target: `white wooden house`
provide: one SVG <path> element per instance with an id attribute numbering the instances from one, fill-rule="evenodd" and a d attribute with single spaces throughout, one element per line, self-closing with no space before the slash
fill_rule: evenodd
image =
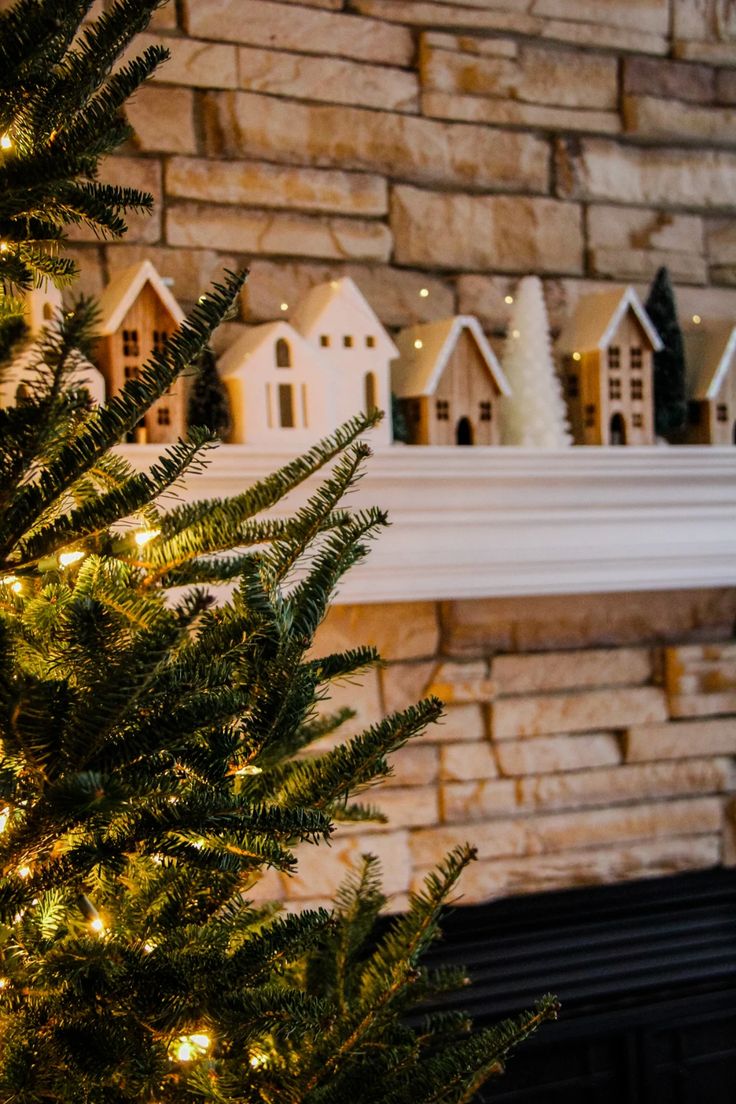
<path id="1" fill-rule="evenodd" d="M 688 419 L 685 436 L 688 443 L 727 445 L 736 444 L 736 327 L 731 321 L 723 320 L 698 325 L 684 332 L 687 377 Z"/>

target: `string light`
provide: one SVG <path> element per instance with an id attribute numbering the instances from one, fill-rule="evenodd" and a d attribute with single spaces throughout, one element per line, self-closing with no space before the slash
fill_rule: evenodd
<path id="1" fill-rule="evenodd" d="M 161 529 L 147 529 L 145 530 L 141 530 L 135 533 L 134 538 L 135 542 L 140 549 L 161 534 Z"/>
<path id="2" fill-rule="evenodd" d="M 577 352 L 573 352 L 572 357 L 573 361 L 579 362 L 582 358 L 581 353 L 576 351 Z"/>
<path id="3" fill-rule="evenodd" d="M 517 339 L 520 337 L 520 332 L 517 328 L 512 331 L 512 338 Z"/>
<path id="4" fill-rule="evenodd" d="M 0 242 L 0 253 L 6 253 L 8 250 L 8 244 L 5 242 Z"/>
<path id="5" fill-rule="evenodd" d="M 78 562 L 85 557 L 86 553 L 81 550 L 74 550 L 61 553 L 58 558 L 61 566 L 66 567 L 70 566 Z"/>
<path id="6" fill-rule="evenodd" d="M 178 1060 L 184 1062 L 190 1061 L 195 1056 L 195 1049 L 189 1041 L 183 1040 L 178 1045 L 175 1052 Z"/>
<path id="7" fill-rule="evenodd" d="M 507 294 L 504 298 L 504 302 L 508 305 L 509 305 L 513 304 L 514 300 L 513 296 L 509 294 Z"/>
<path id="8" fill-rule="evenodd" d="M 25 864 L 24 866 L 20 867 L 17 872 L 19 877 L 24 880 L 30 876 L 31 872 L 31 868 Z"/>
<path id="9" fill-rule="evenodd" d="M 249 1064 L 253 1069 L 257 1069 L 267 1065 L 268 1063 L 268 1057 L 264 1052 L 260 1051 L 252 1054 L 249 1060 Z"/>
<path id="10" fill-rule="evenodd" d="M 189 1038 L 197 1047 L 203 1050 L 207 1050 L 210 1046 L 211 1042 L 210 1037 L 205 1033 L 197 1033 L 191 1035 Z"/>
<path id="11" fill-rule="evenodd" d="M 281 302 L 280 305 L 280 309 L 283 313 L 289 309 L 289 304 L 286 302 Z"/>
<path id="12" fill-rule="evenodd" d="M 0 990 L 6 988 L 9 983 L 9 979 L 5 977 L 0 977 Z"/>
<path id="13" fill-rule="evenodd" d="M 94 933 L 100 935 L 104 934 L 105 930 L 105 926 L 103 920 L 98 915 L 90 921 L 89 926 Z"/>
<path id="14" fill-rule="evenodd" d="M 151 954 L 155 948 L 155 945 L 149 942 L 146 942 L 143 947 L 144 952 L 147 954 Z"/>
<path id="15" fill-rule="evenodd" d="M 249 775 L 253 776 L 263 774 L 263 769 L 257 766 L 248 764 L 234 771 L 235 776 L 242 776 Z"/>
<path id="16" fill-rule="evenodd" d="M 211 1042 L 210 1036 L 203 1032 L 198 1032 L 193 1034 L 180 1037 L 173 1045 L 173 1052 L 176 1059 L 182 1062 L 188 1062 L 195 1058 L 200 1056 L 209 1049 Z"/>
<path id="17" fill-rule="evenodd" d="M 425 287 L 424 287 L 420 289 L 419 294 L 420 298 L 425 298 L 429 297 L 430 292 L 428 291 L 430 290 Z"/>
<path id="18" fill-rule="evenodd" d="M 6 828 L 10 813 L 9 807 L 5 806 L 0 813 L 0 835 L 4 832 Z"/>
<path id="19" fill-rule="evenodd" d="M 701 316 L 697 314 L 693 314 L 692 319 L 693 323 L 697 325 L 698 324 L 700 324 L 702 320 Z"/>
<path id="20" fill-rule="evenodd" d="M 5 133 L 0 136 L 0 147 L 4 150 L 10 150 L 13 146 L 13 142 L 9 134 Z"/>
<path id="21" fill-rule="evenodd" d="M 420 339 L 416 339 L 413 344 L 415 349 L 419 350 L 423 348 L 423 341 Z"/>

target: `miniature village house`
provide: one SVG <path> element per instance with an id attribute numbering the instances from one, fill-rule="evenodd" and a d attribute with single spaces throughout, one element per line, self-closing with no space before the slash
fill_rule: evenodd
<path id="1" fill-rule="evenodd" d="M 654 444 L 653 353 L 662 347 L 661 340 L 634 289 L 627 287 L 581 297 L 573 317 L 563 331 L 559 340 L 566 395 L 575 443 L 586 445 L 647 445 Z"/>
<path id="2" fill-rule="evenodd" d="M 23 399 L 30 382 L 35 376 L 34 365 L 38 358 L 37 342 L 46 327 L 53 327 L 62 309 L 62 294 L 49 280 L 43 286 L 24 293 L 25 319 L 31 344 L 20 353 L 4 370 L 0 376 L 0 406 L 12 405 Z M 77 350 L 71 354 L 72 368 L 65 385 L 76 390 L 86 391 L 93 404 L 102 404 L 105 400 L 105 382 L 101 373 Z"/>
<path id="3" fill-rule="evenodd" d="M 293 325 L 318 351 L 322 362 L 336 369 L 335 422 L 331 429 L 359 413 L 380 409 L 387 415 L 367 436 L 372 445 L 387 445 L 391 443 L 391 361 L 398 355 L 397 347 L 352 279 L 347 277 L 315 286 L 298 305 L 291 319 Z"/>
<path id="4" fill-rule="evenodd" d="M 689 444 L 736 445 L 736 325 L 726 320 L 700 325 L 683 333 L 686 359 L 688 406 L 688 421 L 684 437 Z"/>
<path id="5" fill-rule="evenodd" d="M 155 352 L 163 352 L 170 336 L 184 318 L 184 314 L 170 291 L 150 261 L 145 260 L 120 271 L 106 289 L 100 302 L 101 320 L 99 327 L 100 339 L 97 352 L 97 360 L 106 382 L 108 395 L 115 395 L 128 380 L 139 377 L 148 358 Z M 184 383 L 179 377 L 166 393 L 147 412 L 144 419 L 130 438 L 139 443 L 171 443 L 186 434 L 186 410 Z"/>
<path id="6" fill-rule="evenodd" d="M 412 327 L 401 332 L 397 340 L 400 355 L 393 365 L 393 388 L 403 407 L 410 443 L 425 445 L 494 445 L 499 443 L 498 399 L 510 393 L 509 385 L 477 319 L 471 316 L 456 316 L 444 320 Z"/>
<path id="7" fill-rule="evenodd" d="M 218 369 L 228 392 L 233 422 L 230 443 L 244 443 L 273 448 L 309 445 L 336 428 L 338 418 L 335 403 L 338 382 L 336 369 L 289 323 L 282 321 L 250 328 L 227 350 L 218 363 Z"/>

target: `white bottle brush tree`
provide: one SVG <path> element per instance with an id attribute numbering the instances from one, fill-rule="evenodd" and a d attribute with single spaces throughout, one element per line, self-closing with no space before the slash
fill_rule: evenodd
<path id="1" fill-rule="evenodd" d="M 503 356 L 503 367 L 511 388 L 511 395 L 504 400 L 502 432 L 504 444 L 540 448 L 563 448 L 572 443 L 561 386 L 552 357 L 548 320 L 541 282 L 535 275 L 521 279 L 517 289 Z"/>

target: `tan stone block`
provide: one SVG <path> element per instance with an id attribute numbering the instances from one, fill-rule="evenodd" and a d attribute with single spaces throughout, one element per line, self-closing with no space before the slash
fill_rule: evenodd
<path id="1" fill-rule="evenodd" d="M 548 150 L 545 142 L 533 136 L 447 123 L 401 114 L 344 106 L 309 105 L 246 92 L 219 92 L 205 98 L 205 126 L 209 153 L 215 156 L 263 158 L 272 161 L 382 172 L 399 179 L 475 186 L 480 178 L 486 187 L 501 190 L 514 186 L 534 191 L 546 190 L 548 175 Z"/>
<path id="2" fill-rule="evenodd" d="M 667 718 L 665 695 L 661 689 L 652 687 L 623 687 L 614 689 L 591 690 L 574 693 L 498 699 L 493 703 L 491 713 L 491 727 L 493 738 L 499 740 L 517 737 L 539 736 L 548 734 L 593 731 L 609 728 L 625 728 L 631 725 L 661 721 Z"/>
<path id="3" fill-rule="evenodd" d="M 126 115 L 135 133 L 133 140 L 137 148 L 145 152 L 155 152 L 193 154 L 197 152 L 197 140 L 194 123 L 194 95 L 190 89 L 144 85 L 126 105 Z"/>
<path id="4" fill-rule="evenodd" d="M 661 267 L 667 267 L 673 280 L 695 284 L 705 284 L 708 279 L 708 270 L 704 258 L 676 252 L 599 247 L 588 251 L 588 256 L 590 271 L 596 275 L 609 277 L 628 282 L 652 279 Z"/>
<path id="5" fill-rule="evenodd" d="M 467 704 L 453 705 L 445 705 L 444 713 L 438 724 L 429 729 L 427 735 L 432 741 L 441 744 L 482 740 L 486 738 L 487 727 L 483 708 L 476 704 Z"/>
<path id="6" fill-rule="evenodd" d="M 485 820 L 503 813 L 518 811 L 517 783 L 509 780 L 492 780 L 490 781 L 444 783 L 440 789 L 440 806 L 442 822 L 446 824 L 461 823 L 471 823 Z"/>
<path id="7" fill-rule="evenodd" d="M 397 786 L 406 787 L 428 786 L 437 780 L 439 772 L 439 750 L 437 746 L 426 744 L 427 734 L 413 740 L 407 745 L 393 754 L 390 759 L 390 764 L 392 769 L 391 782 Z"/>
<path id="8" fill-rule="evenodd" d="M 420 829 L 412 832 L 408 841 L 413 864 L 425 870 L 438 863 L 451 850 L 469 843 L 476 849 L 479 860 L 525 854 L 527 845 L 528 822 L 520 818 L 480 823 L 457 826 L 444 826 Z"/>
<path id="9" fill-rule="evenodd" d="M 353 279 L 385 326 L 405 327 L 419 322 L 430 321 L 455 313 L 455 298 L 453 288 L 446 282 L 427 274 L 383 266 L 342 264 L 338 262 L 327 264 L 278 262 L 258 259 L 250 265 L 250 276 L 241 297 L 244 316 L 250 321 L 259 322 L 289 316 L 289 312 L 282 312 L 280 306 L 283 301 L 294 307 L 314 285 L 347 276 Z M 419 295 L 422 290 L 428 291 L 427 295 Z"/>
<path id="10" fill-rule="evenodd" d="M 99 297 L 102 293 L 107 282 L 103 266 L 103 252 L 99 246 L 91 244 L 87 245 L 82 244 L 78 247 L 65 246 L 64 254 L 78 266 L 79 276 L 73 285 L 73 290 L 69 294 L 71 298 L 80 295 Z"/>
<path id="11" fill-rule="evenodd" d="M 732 42 L 697 42 L 693 41 L 681 42 L 676 41 L 673 45 L 673 53 L 675 57 L 685 60 L 704 62 L 716 65 L 736 65 L 736 57 Z"/>
<path id="12" fill-rule="evenodd" d="M 634 147 L 622 147 L 603 139 L 577 139 L 571 140 L 558 140 L 557 163 L 557 189 L 559 195 L 568 198 L 593 200 L 597 199 L 644 205 L 683 206 L 706 210 L 732 207 L 736 175 L 736 154 L 718 150 L 646 149 Z"/>
<path id="13" fill-rule="evenodd" d="M 688 721 L 633 727 L 624 736 L 625 758 L 627 762 L 640 762 L 657 760 L 726 755 L 736 755 L 736 718 L 731 718 Z"/>
<path id="14" fill-rule="evenodd" d="M 158 9 L 152 13 L 149 25 L 151 30 L 165 30 L 176 29 L 177 25 L 177 15 L 175 5 L 169 2 L 165 7 Z"/>
<path id="15" fill-rule="evenodd" d="M 424 88 L 441 92 L 480 96 L 505 97 L 532 103 L 613 111 L 617 106 L 617 60 L 599 55 L 587 55 L 565 50 L 553 50 L 522 46 L 515 59 L 491 57 L 432 48 L 425 48 L 420 55 L 420 74 Z"/>
<path id="16" fill-rule="evenodd" d="M 511 740 L 497 742 L 495 746 L 497 760 L 502 774 L 508 776 L 515 776 L 579 770 L 620 764 L 622 756 L 618 740 L 613 734 L 600 734 L 573 736 L 561 735 L 522 741 Z"/>
<path id="17" fill-rule="evenodd" d="M 161 211 L 162 201 L 161 170 L 158 161 L 125 156 L 106 157 L 101 167 L 100 178 L 103 183 L 138 189 L 153 196 L 154 204 L 153 212 L 149 214 L 133 212 L 126 214 L 125 218 L 128 228 L 126 235 L 126 242 L 153 243 L 159 241 L 161 234 Z M 76 242 L 94 242 L 99 244 L 99 237 L 89 228 L 82 226 L 71 226 L 68 231 L 69 240 Z"/>
<path id="18" fill-rule="evenodd" d="M 436 605 L 429 601 L 369 605 L 333 606 L 315 635 L 314 650 L 316 655 L 325 655 L 354 648 L 358 644 L 375 647 L 384 660 L 390 661 L 414 659 L 432 656 L 436 652 L 439 640 L 439 630 Z"/>
<path id="19" fill-rule="evenodd" d="M 714 219 L 706 221 L 706 246 L 709 262 L 718 265 L 736 265 L 736 226 L 733 219 Z"/>
<path id="20" fill-rule="evenodd" d="M 715 97 L 718 102 L 728 104 L 736 104 L 736 71 L 725 69 L 716 70 L 716 88 Z"/>
<path id="21" fill-rule="evenodd" d="M 572 602 L 568 596 L 539 596 L 464 600 L 441 603 L 443 653 L 454 656 L 471 656 L 496 651 L 538 651 L 685 640 L 729 640 L 732 636 L 736 610 L 736 591 L 732 588 L 696 590 L 579 595 Z M 681 316 L 697 309 L 697 299 L 684 288 L 679 296 Z M 565 286 L 568 309 L 574 304 L 573 292 L 578 282 L 568 281 Z M 736 312 L 736 295 L 729 291 L 727 295 Z M 701 298 L 707 300 L 709 289 L 697 289 Z M 728 311 L 713 310 L 714 316 L 727 315 Z"/>
<path id="22" fill-rule="evenodd" d="M 575 21 L 584 16 L 587 21 L 629 29 L 634 21 L 637 28 L 646 33 L 665 35 L 669 32 L 669 0 L 597 0 L 596 4 L 587 6 L 582 11 L 579 0 L 535 0 L 534 13 L 545 16 Z"/>
<path id="23" fill-rule="evenodd" d="M 514 196 L 479 196 L 466 194 L 429 192 L 406 186 L 397 186 L 392 189 L 391 208 L 391 224 L 395 237 L 395 258 L 400 263 L 467 269 L 489 267 L 504 271 L 526 271 L 530 269 L 581 272 L 583 244 L 580 207 L 551 199 Z"/>
<path id="24" fill-rule="evenodd" d="M 721 758 L 709 759 L 695 759 L 632 765 L 549 775 L 529 776 L 518 781 L 519 802 L 523 808 L 565 808 L 600 806 L 665 796 L 683 796 L 687 794 L 726 792 L 731 784 L 731 773 L 729 760 Z"/>
<path id="25" fill-rule="evenodd" d="M 494 57 L 517 58 L 519 51 L 519 45 L 514 39 L 495 37 L 490 38 L 467 35 L 458 35 L 442 32 L 429 31 L 421 34 L 420 39 L 420 50 L 435 49 L 456 51 L 467 54 Z"/>
<path id="26" fill-rule="evenodd" d="M 438 792 L 435 786 L 397 788 L 385 784 L 371 789 L 358 796 L 357 801 L 377 807 L 389 820 L 386 826 L 377 825 L 376 828 L 384 827 L 389 830 L 401 828 L 415 828 L 438 824 L 440 817 Z"/>
<path id="27" fill-rule="evenodd" d="M 387 260 L 391 252 L 391 234 L 387 227 L 379 223 L 338 217 L 334 218 L 257 211 L 192 203 L 182 203 L 168 208 L 166 215 L 166 231 L 169 244 L 190 247 L 207 247 L 244 253 L 259 252 L 276 254 L 376 260 Z"/>
<path id="28" fill-rule="evenodd" d="M 669 698 L 669 710 L 672 718 L 702 717 L 730 714 L 736 714 L 736 693 L 721 693 L 681 694 Z"/>
<path id="29" fill-rule="evenodd" d="M 486 98 L 442 92 L 425 92 L 421 98 L 422 113 L 429 117 L 500 126 L 508 125 L 535 128 L 545 130 L 571 132 L 576 131 L 599 134 L 617 134 L 622 130 L 618 113 L 601 111 L 588 111 L 575 108 L 553 107 L 538 104 L 522 103 L 503 98 Z"/>
<path id="30" fill-rule="evenodd" d="M 472 781 L 498 777 L 498 772 L 493 749 L 488 743 L 482 742 L 472 743 L 453 743 L 441 748 L 440 753 L 441 758 L 440 777 L 448 781 Z"/>
<path id="31" fill-rule="evenodd" d="M 381 720 L 384 714 L 381 702 L 378 670 L 371 669 L 350 681 L 330 683 L 328 689 L 329 696 L 318 706 L 318 713 L 322 716 L 336 713 L 345 708 L 353 710 L 357 716 L 343 724 L 337 732 L 311 746 L 315 749 L 321 751 L 341 743 L 349 736 L 359 732 Z"/>
<path id="32" fill-rule="evenodd" d="M 283 901 L 286 894 L 284 883 L 285 877 L 278 871 L 267 868 L 264 872 L 244 894 L 248 900 L 258 903 L 263 903 L 273 901 Z"/>
<path id="33" fill-rule="evenodd" d="M 298 208 L 302 210 L 372 216 L 385 214 L 388 208 L 387 186 L 384 179 L 377 176 L 326 170 L 277 166 L 262 162 L 226 161 L 180 157 L 169 159 L 165 173 L 165 188 L 168 196 L 252 207 Z"/>
<path id="34" fill-rule="evenodd" d="M 634 94 L 660 97 L 697 103 L 712 103 L 716 96 L 716 71 L 709 66 L 636 56 L 623 59 L 623 90 L 626 95 Z"/>
<path id="35" fill-rule="evenodd" d="M 146 34 L 135 37 L 130 53 L 139 54 L 150 46 L 156 44 L 163 44 L 170 52 L 169 60 L 153 76 L 154 82 L 193 87 L 220 88 L 238 88 L 237 47 L 229 44 L 204 41 L 181 36 L 167 36 L 163 38 L 155 34 Z"/>
<path id="36" fill-rule="evenodd" d="M 495 688 L 488 676 L 488 664 L 484 661 L 475 661 L 467 663 L 446 662 L 438 665 L 427 692 L 435 695 L 446 703 L 487 702 L 491 701 L 495 695 Z"/>
<path id="37" fill-rule="evenodd" d="M 384 66 L 366 65 L 347 60 L 322 56 L 316 57 L 248 47 L 239 47 L 239 82 L 241 87 L 249 91 L 325 102 L 360 105 L 394 111 L 417 112 L 419 87 L 416 73 Z"/>
<path id="38" fill-rule="evenodd" d="M 432 661 L 416 663 L 395 663 L 380 672 L 384 705 L 387 712 L 401 711 L 415 704 L 421 699 L 427 696 L 428 688 L 436 663 Z M 433 737 L 438 731 L 433 725 L 432 731 Z"/>
<path id="39" fill-rule="evenodd" d="M 648 649 L 621 648 L 617 649 L 596 649 L 521 655 L 500 655 L 493 658 L 491 670 L 499 695 L 518 694 L 602 686 L 638 685 L 649 682 L 653 673 L 652 654 Z"/>
<path id="40" fill-rule="evenodd" d="M 647 96 L 625 96 L 623 100 L 623 115 L 625 132 L 644 138 L 665 141 L 692 142 L 700 146 L 704 144 L 733 146 L 736 141 L 736 109 L 696 105 Z"/>
<path id="41" fill-rule="evenodd" d="M 707 39 L 715 29 L 713 5 L 712 0 L 674 0 L 673 7 L 673 34 L 679 39 Z"/>
<path id="42" fill-rule="evenodd" d="M 623 208 L 619 206 L 598 205 L 588 208 L 586 219 L 589 244 L 594 247 L 630 247 L 636 249 L 662 251 L 670 253 L 683 253 L 698 256 L 702 255 L 704 224 L 702 217 L 685 214 L 676 214 L 652 208 Z"/>
<path id="43" fill-rule="evenodd" d="M 382 888 L 387 894 L 405 892 L 409 885 L 410 873 L 410 861 L 407 831 L 397 831 L 374 834 L 366 837 L 344 833 L 338 828 L 329 846 L 302 845 L 297 849 L 298 871 L 295 876 L 284 878 L 285 893 L 290 899 L 310 899 L 334 896 L 335 891 L 350 870 L 358 865 L 362 854 L 371 853 L 380 860 L 382 871 Z"/>
<path id="44" fill-rule="evenodd" d="M 719 836 L 703 835 L 633 844 L 629 846 L 575 851 L 547 857 L 542 863 L 537 856 L 473 863 L 464 871 L 460 884 L 461 901 L 466 904 L 485 901 L 493 898 L 591 884 L 602 884 L 648 877 L 662 876 L 714 866 L 719 862 L 721 846 Z M 423 871 L 419 870 L 414 874 L 413 885 L 419 885 Z"/>
<path id="45" fill-rule="evenodd" d="M 172 291 L 180 303 L 186 307 L 194 305 L 202 293 L 215 281 L 221 281 L 225 270 L 237 270 L 238 264 L 235 257 L 208 249 L 200 250 L 177 249 L 158 246 L 132 245 L 116 243 L 105 248 L 107 266 L 111 276 L 118 270 L 147 259 L 152 262 L 161 276 L 168 281 Z"/>
<path id="46" fill-rule="evenodd" d="M 413 43 L 410 33 L 405 28 L 348 15 L 263 0 L 184 0 L 185 28 L 190 35 L 299 52 L 342 56 L 408 67 L 413 54 Z"/>

